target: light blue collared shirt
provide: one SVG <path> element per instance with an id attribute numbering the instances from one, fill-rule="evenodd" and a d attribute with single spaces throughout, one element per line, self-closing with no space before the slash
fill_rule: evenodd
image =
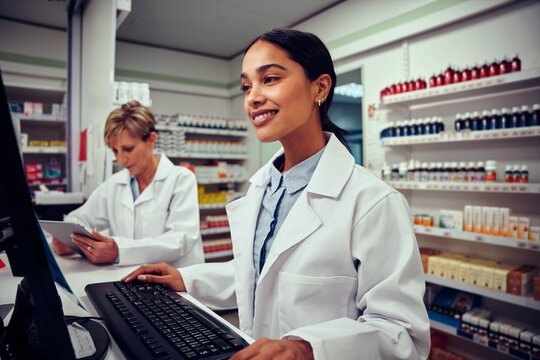
<path id="1" fill-rule="evenodd" d="M 278 169 L 285 161 L 284 154 L 274 160 L 273 165 L 275 165 L 270 167 L 271 179 L 265 191 L 259 212 L 254 240 L 253 253 L 253 265 L 256 271 L 255 280 L 255 288 L 266 258 L 272 246 L 274 240 L 287 215 L 309 182 L 322 155 L 324 148 L 318 152 L 295 166 L 283 175 Z"/>
<path id="2" fill-rule="evenodd" d="M 132 174 L 130 177 L 130 185 L 133 196 L 133 201 L 135 202 L 136 200 L 140 195 L 139 185 L 137 180 Z"/>

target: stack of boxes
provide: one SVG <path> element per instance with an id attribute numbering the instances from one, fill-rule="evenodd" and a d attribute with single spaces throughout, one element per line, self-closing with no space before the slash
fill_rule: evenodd
<path id="1" fill-rule="evenodd" d="M 472 258 L 462 254 L 452 253 L 441 253 L 434 249 L 424 248 L 420 249 L 425 272 L 431 275 L 503 292 L 521 296 L 531 296 L 536 293 L 537 299 L 540 300 L 540 279 L 534 279 L 538 272 L 538 267 L 530 265 L 515 266 L 496 262 L 496 261 L 478 258 Z"/>

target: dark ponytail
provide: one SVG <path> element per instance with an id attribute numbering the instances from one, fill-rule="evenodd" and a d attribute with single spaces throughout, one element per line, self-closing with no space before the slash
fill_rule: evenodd
<path id="1" fill-rule="evenodd" d="M 291 59 L 302 66 L 308 78 L 312 81 L 324 74 L 328 74 L 331 78 L 332 84 L 326 100 L 319 106 L 322 130 L 334 133 L 341 143 L 348 147 L 348 144 L 344 137 L 350 133 L 342 129 L 332 122 L 328 115 L 328 110 L 332 102 L 336 80 L 336 76 L 332 60 L 329 52 L 325 45 L 316 35 L 306 32 L 289 29 L 273 29 L 255 38 L 247 48 L 245 52 L 249 50 L 254 43 L 260 40 L 266 41 L 275 45 L 286 51 Z"/>

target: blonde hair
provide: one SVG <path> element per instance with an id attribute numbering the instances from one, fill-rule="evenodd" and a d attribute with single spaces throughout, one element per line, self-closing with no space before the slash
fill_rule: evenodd
<path id="1" fill-rule="evenodd" d="M 107 146 L 112 147 L 113 143 L 123 130 L 125 130 L 133 137 L 142 139 L 144 142 L 150 136 L 151 132 L 155 132 L 155 120 L 153 115 L 149 109 L 139 103 L 138 101 L 132 100 L 111 112 L 106 121 L 104 135 L 105 142 Z"/>

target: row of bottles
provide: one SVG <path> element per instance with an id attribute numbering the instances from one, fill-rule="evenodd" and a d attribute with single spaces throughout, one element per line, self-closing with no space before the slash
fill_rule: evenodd
<path id="1" fill-rule="evenodd" d="M 540 104 L 534 104 L 531 112 L 526 104 L 520 108 L 516 106 L 510 111 L 507 107 L 500 110 L 492 109 L 490 113 L 488 110 L 484 110 L 481 116 L 478 111 L 463 113 L 465 114 L 456 114 L 456 118 L 454 122 L 454 128 L 457 133 L 463 130 L 479 131 L 484 130 L 501 129 L 534 126 L 539 126 L 540 110 Z"/>
<path id="2" fill-rule="evenodd" d="M 388 123 L 381 129 L 380 136 L 381 139 L 389 137 L 410 136 L 434 134 L 437 134 L 444 131 L 444 124 L 441 117 L 434 117 L 422 119 L 414 119 Z"/>
<path id="3" fill-rule="evenodd" d="M 497 182 L 497 162 L 494 160 L 483 161 L 473 162 L 433 162 L 429 163 L 411 159 L 409 163 L 403 162 L 389 166 L 385 162 L 381 175 L 383 180 L 388 181 L 404 181 L 427 182 Z M 527 165 L 510 164 L 506 166 L 505 178 L 505 182 L 520 183 L 528 183 L 529 174 Z"/>
<path id="4" fill-rule="evenodd" d="M 496 59 L 489 65 L 487 61 L 482 65 L 475 64 L 473 67 L 454 68 L 450 65 L 442 72 L 438 74 L 434 74 L 430 77 L 428 82 L 422 78 L 403 80 L 386 87 L 380 91 L 380 101 L 386 96 L 398 94 L 425 89 L 429 86 L 430 88 L 446 85 L 458 83 L 515 72 L 521 71 L 521 60 L 517 54 L 511 61 L 506 57 L 500 62 Z"/>
<path id="5" fill-rule="evenodd" d="M 473 80 L 515 72 L 521 71 L 521 60 L 517 54 L 511 61 L 505 57 L 500 63 L 496 59 L 490 64 L 486 61 L 483 65 L 479 66 L 478 63 L 471 67 L 457 68 L 453 68 L 450 64 L 448 68 L 441 73 L 432 75 L 429 80 L 429 87 L 435 87 Z"/>

